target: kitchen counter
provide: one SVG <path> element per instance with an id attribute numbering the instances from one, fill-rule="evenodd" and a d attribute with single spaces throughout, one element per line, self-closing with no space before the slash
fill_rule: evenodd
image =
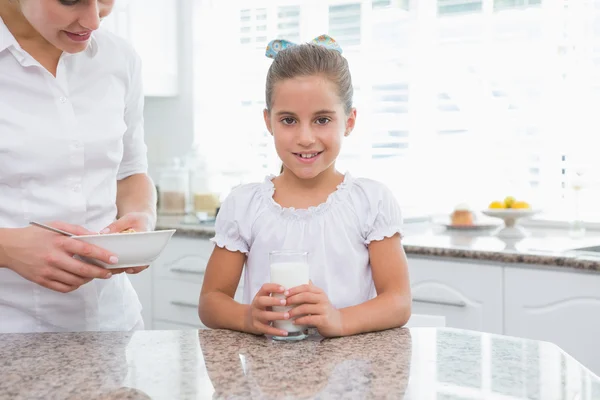
<path id="1" fill-rule="evenodd" d="M 284 397 L 288 399 L 331 398 L 366 399 L 489 399 L 573 399 L 588 400 L 600 398 L 600 379 L 553 344 L 463 330 L 427 328 L 402 329 L 335 339 L 324 339 L 315 335 L 301 342 L 280 343 L 267 338 L 227 331 L 211 330 L 15 334 L 0 334 L 0 399 L 267 399 Z"/>
<path id="2" fill-rule="evenodd" d="M 405 227 L 403 243 L 407 254 L 416 256 L 456 258 L 470 260 L 478 260 L 511 264 L 525 264 L 542 266 L 563 267 L 574 269 L 600 272 L 600 254 L 572 251 L 572 249 L 600 244 L 600 232 L 588 232 L 584 238 L 576 239 L 571 238 L 566 230 L 552 229 L 528 228 L 529 237 L 519 240 L 502 239 L 494 235 L 494 230 L 467 231 L 457 230 L 446 230 L 444 226 L 428 223 L 407 223 Z M 158 222 L 158 229 L 177 229 L 176 235 L 211 239 L 214 235 L 214 226 L 210 223 L 198 223 L 184 224 L 179 218 L 161 217 Z"/>

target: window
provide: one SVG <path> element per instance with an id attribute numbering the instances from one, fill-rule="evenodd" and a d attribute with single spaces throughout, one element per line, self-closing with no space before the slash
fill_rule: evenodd
<path id="1" fill-rule="evenodd" d="M 485 208 L 490 201 L 512 195 L 527 200 L 553 218 L 573 219 L 576 203 L 581 217 L 588 220 L 600 219 L 600 157 L 596 155 L 599 121 L 594 117 L 596 104 L 600 104 L 600 0 L 574 1 L 526 0 L 327 0 L 310 2 L 287 0 L 242 0 L 225 2 L 202 1 L 196 16 L 196 141 L 213 170 L 215 191 L 225 193 L 238 183 L 263 179 L 266 174 L 278 172 L 280 164 L 263 121 L 265 75 L 271 61 L 264 56 L 265 44 L 276 37 L 302 43 L 326 32 L 338 40 L 351 66 L 355 88 L 355 104 L 359 112 L 356 129 L 345 141 L 338 163 L 339 169 L 380 180 L 395 192 L 407 215 L 420 211 L 448 213 L 456 203 L 467 202 L 476 208 Z M 215 32 L 224 32 L 218 41 L 213 38 Z"/>
<path id="2" fill-rule="evenodd" d="M 501 10 L 515 8 L 533 6 L 538 6 L 542 4 L 542 0 L 494 0 L 494 10 Z"/>

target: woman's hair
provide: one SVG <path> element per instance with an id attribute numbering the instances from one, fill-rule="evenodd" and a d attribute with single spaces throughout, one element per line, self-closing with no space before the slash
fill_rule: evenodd
<path id="1" fill-rule="evenodd" d="M 268 71 L 266 82 L 266 109 L 271 112 L 273 91 L 275 84 L 283 80 L 303 76 L 323 75 L 336 85 L 338 95 L 343 104 L 346 115 L 352 111 L 353 89 L 351 76 L 347 60 L 337 51 L 312 43 L 306 43 L 289 47 L 278 52 Z"/>

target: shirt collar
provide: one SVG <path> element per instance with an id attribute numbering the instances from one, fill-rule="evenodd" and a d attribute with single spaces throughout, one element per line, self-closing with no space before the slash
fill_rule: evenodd
<path id="1" fill-rule="evenodd" d="M 12 46 L 21 51 L 21 47 L 6 25 L 0 16 L 0 53 Z M 92 33 L 89 46 L 83 51 L 92 58 L 97 54 L 98 50 L 98 44 L 94 36 L 94 33 Z"/>
<path id="2" fill-rule="evenodd" d="M 0 16 L 0 53 L 5 50 L 11 46 L 15 46 L 16 48 L 20 48 L 18 43 L 3 21 Z"/>

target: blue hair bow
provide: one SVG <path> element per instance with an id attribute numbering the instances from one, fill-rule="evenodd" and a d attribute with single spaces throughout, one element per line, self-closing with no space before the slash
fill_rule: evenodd
<path id="1" fill-rule="evenodd" d="M 296 44 L 286 40 L 281 39 L 271 40 L 267 46 L 265 55 L 270 58 L 274 59 L 280 51 L 293 46 L 296 46 Z M 312 43 L 333 50 L 338 51 L 341 55 L 342 50 L 338 43 L 334 39 L 327 35 L 320 35 L 320 36 L 312 40 Z"/>

